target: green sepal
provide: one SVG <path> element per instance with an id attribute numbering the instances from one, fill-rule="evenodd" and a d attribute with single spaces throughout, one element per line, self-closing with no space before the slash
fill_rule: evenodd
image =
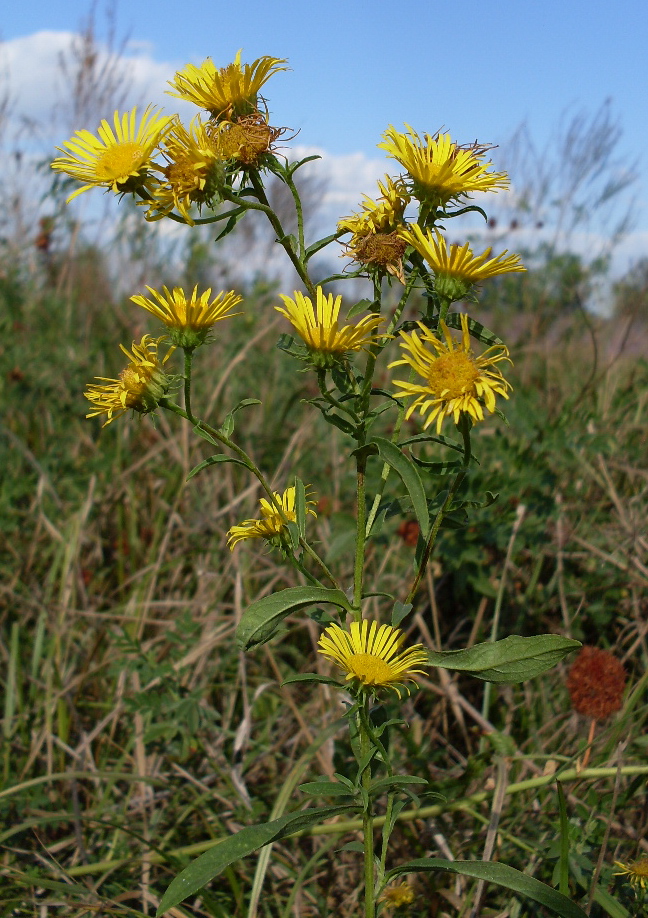
<path id="1" fill-rule="evenodd" d="M 239 647 L 243 650 L 265 643 L 273 637 L 280 623 L 291 613 L 306 606 L 322 603 L 330 603 L 344 609 L 347 613 L 352 611 L 349 601 L 343 591 L 308 585 L 289 588 L 262 598 L 251 604 L 244 612 L 236 630 L 236 639 Z"/>
<path id="2" fill-rule="evenodd" d="M 358 810 L 353 804 L 341 804 L 294 813 L 290 813 L 268 823 L 247 827 L 220 842 L 193 861 L 175 877 L 163 895 L 156 913 L 157 918 L 161 918 L 164 913 L 201 889 L 226 868 L 240 859 L 269 844 L 321 823 L 325 820 L 350 810 Z"/>
<path id="3" fill-rule="evenodd" d="M 429 665 L 441 668 L 467 672 L 476 677 L 488 682 L 513 684 L 525 681 L 538 675 L 554 666 L 567 655 L 580 647 L 580 642 L 572 640 L 553 634 L 524 637 L 513 635 L 499 641 L 482 643 L 465 650 L 436 652 L 428 651 Z"/>
<path id="4" fill-rule="evenodd" d="M 533 877 L 527 875 L 507 865 L 494 862 L 478 861 L 451 861 L 439 858 L 421 858 L 402 865 L 389 871 L 385 876 L 386 883 L 404 874 L 442 870 L 497 884 L 545 906 L 562 918 L 587 918 L 586 913 L 569 898 Z"/>

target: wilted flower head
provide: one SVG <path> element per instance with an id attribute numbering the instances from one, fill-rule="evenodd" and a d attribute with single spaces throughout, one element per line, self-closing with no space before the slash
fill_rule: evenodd
<path id="1" fill-rule="evenodd" d="M 95 187 L 104 187 L 117 193 L 132 192 L 147 187 L 152 153 L 174 119 L 158 114 L 154 108 L 148 107 L 137 126 L 137 107 L 120 116 L 117 110 L 114 114 L 114 128 L 104 119 L 97 130 L 98 137 L 86 130 L 80 130 L 59 149 L 65 155 L 54 160 L 51 165 L 54 170 L 65 173 L 86 184 L 69 196 L 68 201 L 85 191 Z"/>
<path id="2" fill-rule="evenodd" d="M 567 680 L 567 687 L 573 707 L 579 713 L 596 720 L 605 720 L 615 712 L 621 709 L 626 682 L 626 672 L 621 662 L 608 651 L 591 646 L 584 646 L 571 666 Z"/>
<path id="3" fill-rule="evenodd" d="M 390 907 L 397 908 L 411 904 L 415 898 L 414 890 L 406 883 L 402 883 L 397 885 L 393 885 L 386 888 L 380 898 Z"/>
<path id="4" fill-rule="evenodd" d="M 410 198 L 402 181 L 395 181 L 386 175 L 384 182 L 378 182 L 381 195 L 376 201 L 365 195 L 362 212 L 341 219 L 338 223 L 338 231 L 343 232 L 351 232 L 353 235 L 346 248 L 346 254 L 359 263 L 386 271 L 404 282 L 402 264 L 402 258 L 407 244 L 400 238 L 399 231 L 406 229 L 404 212 Z"/>

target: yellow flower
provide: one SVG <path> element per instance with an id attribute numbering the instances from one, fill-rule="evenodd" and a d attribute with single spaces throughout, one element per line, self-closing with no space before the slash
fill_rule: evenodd
<path id="1" fill-rule="evenodd" d="M 492 248 L 488 248 L 482 255 L 475 256 L 467 242 L 462 246 L 453 243 L 448 252 L 448 245 L 441 233 L 428 230 L 424 233 L 419 225 L 413 225 L 399 234 L 404 241 L 415 248 L 428 263 L 435 274 L 435 288 L 438 294 L 452 300 L 461 299 L 474 284 L 492 277 L 507 273 L 523 272 L 527 269 L 521 264 L 519 255 L 508 255 L 507 251 L 491 259 Z"/>
<path id="2" fill-rule="evenodd" d="M 212 116 L 219 119 L 230 119 L 234 117 L 251 114 L 257 109 L 257 96 L 260 89 L 274 73 L 289 69 L 281 65 L 288 62 L 284 59 L 278 59 L 268 56 L 261 57 L 252 64 L 241 65 L 241 50 L 236 55 L 234 62 L 223 68 L 217 68 L 211 58 L 207 58 L 199 68 L 190 64 L 182 71 L 176 73 L 175 80 L 168 84 L 176 91 L 168 93 L 174 97 L 187 100 L 209 111 Z"/>
<path id="3" fill-rule="evenodd" d="M 278 306 L 274 308 L 288 319 L 309 349 L 315 365 L 323 367 L 331 366 L 348 351 L 359 351 L 372 343 L 377 337 L 372 333 L 382 321 L 382 317 L 374 315 L 365 316 L 355 325 L 339 326 L 339 316 L 342 297 L 331 294 L 324 294 L 321 287 L 316 288 L 316 308 L 310 299 L 298 291 L 294 291 L 294 299 L 280 293 L 286 308 Z"/>
<path id="4" fill-rule="evenodd" d="M 261 520 L 250 519 L 230 528 L 227 535 L 228 544 L 231 551 L 238 542 L 249 539 L 264 538 L 269 540 L 274 544 L 280 544 L 283 536 L 286 524 L 284 518 L 289 522 L 296 522 L 295 495 L 295 486 L 286 489 L 285 493 L 273 492 L 275 499 L 283 511 L 283 516 L 273 504 L 266 498 L 260 499 L 261 511 Z M 314 516 L 318 515 L 312 508 L 316 502 L 307 499 L 306 504 L 306 512 Z"/>
<path id="5" fill-rule="evenodd" d="M 129 410 L 133 410 L 143 414 L 150 413 L 158 407 L 159 401 L 167 394 L 171 381 L 162 368 L 175 348 L 170 349 L 162 361 L 158 360 L 158 348 L 160 343 L 166 340 L 165 336 L 154 339 L 148 334 L 143 336 L 139 344 L 134 341 L 130 353 L 123 345 L 119 346 L 130 362 L 117 379 L 97 377 L 101 382 L 109 385 L 89 384 L 85 396 L 96 408 L 85 416 L 92 417 L 105 413 L 108 417 L 105 426 Z"/>
<path id="6" fill-rule="evenodd" d="M 200 207 L 217 196 L 219 182 L 224 172 L 223 160 L 216 141 L 198 117 L 191 122 L 189 132 L 179 121 L 175 121 L 164 141 L 161 151 L 168 164 L 161 169 L 164 180 L 151 190 L 152 199 L 147 216 L 150 220 L 158 219 L 175 209 L 183 216 L 189 225 L 195 225 L 189 209 L 193 203 Z"/>
<path id="7" fill-rule="evenodd" d="M 401 884 L 388 887 L 382 894 L 381 899 L 389 906 L 396 908 L 411 904 L 415 898 L 414 890 L 406 883 Z"/>
<path id="8" fill-rule="evenodd" d="M 68 201 L 92 187 L 106 187 L 117 193 L 135 191 L 147 186 L 152 153 L 168 129 L 173 119 L 158 113 L 154 108 L 147 107 L 137 127 L 136 107 L 120 116 L 117 110 L 114 114 L 114 128 L 104 119 L 97 130 L 98 137 L 86 130 L 80 130 L 59 149 L 65 156 L 55 159 L 51 165 L 54 170 L 65 173 L 86 184 L 69 196 Z"/>
<path id="9" fill-rule="evenodd" d="M 139 295 L 132 296 L 131 300 L 145 309 L 165 324 L 169 330 L 173 345 L 192 350 L 203 343 L 214 324 L 232 316 L 231 310 L 242 301 L 242 297 L 233 291 L 220 293 L 211 301 L 211 287 L 198 296 L 196 284 L 190 297 L 178 286 L 171 291 L 164 285 L 161 293 L 147 285 L 147 289 L 154 299 Z"/>
<path id="10" fill-rule="evenodd" d="M 406 245 L 399 236 L 399 231 L 405 229 L 404 211 L 410 199 L 401 180 L 396 182 L 386 175 L 384 183 L 378 183 L 381 194 L 377 202 L 365 195 L 362 212 L 341 219 L 338 223 L 338 232 L 352 232 L 352 237 L 347 246 L 346 255 L 361 263 L 384 269 L 404 283 L 402 260 Z"/>
<path id="11" fill-rule="evenodd" d="M 320 653 L 333 661 L 347 673 L 346 680 L 355 682 L 358 687 L 369 689 L 384 687 L 394 689 L 400 697 L 400 689 L 405 687 L 402 682 L 414 681 L 414 674 L 425 672 L 417 667 L 428 664 L 428 656 L 422 644 L 415 644 L 404 652 L 398 653 L 406 637 L 402 631 L 389 625 L 382 625 L 364 620 L 351 623 L 349 631 L 335 624 L 329 626 L 319 640 Z"/>
<path id="12" fill-rule="evenodd" d="M 454 341 L 445 323 L 439 323 L 446 343 L 440 340 L 422 324 L 418 323 L 422 334 L 401 332 L 401 347 L 407 352 L 403 358 L 394 362 L 389 366 L 408 365 L 425 380 L 423 385 L 401 380 L 392 380 L 401 390 L 394 393 L 397 397 L 416 397 L 404 416 L 408 419 L 416 409 L 425 417 L 424 430 L 436 419 L 437 432 L 440 432 L 443 420 L 451 415 L 457 424 L 463 411 L 475 421 L 484 420 L 484 408 L 491 413 L 495 410 L 495 395 L 507 398 L 510 385 L 495 366 L 500 361 L 509 361 L 508 350 L 504 345 L 493 346 L 477 357 L 472 354 L 467 315 L 461 314 L 462 337 L 459 343 Z M 432 352 L 426 345 L 432 345 Z"/>
<path id="13" fill-rule="evenodd" d="M 407 133 L 400 133 L 391 125 L 384 135 L 385 141 L 378 145 L 405 168 L 411 178 L 411 191 L 414 197 L 432 208 L 444 207 L 451 201 L 476 191 L 494 191 L 507 188 L 509 183 L 506 173 L 488 172 L 491 161 L 485 162 L 485 154 L 489 148 L 476 144 L 464 148 L 451 141 L 450 134 L 424 135 L 423 139 L 407 124 Z"/>
<path id="14" fill-rule="evenodd" d="M 617 861 L 614 862 L 616 867 L 620 869 L 614 873 L 617 875 L 624 875 L 628 876 L 630 884 L 634 887 L 639 887 L 643 890 L 648 889 L 648 857 L 644 856 L 633 862 L 627 864 Z"/>

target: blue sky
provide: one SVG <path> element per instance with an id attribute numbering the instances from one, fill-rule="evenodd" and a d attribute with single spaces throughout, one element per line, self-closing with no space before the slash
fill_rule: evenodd
<path id="1" fill-rule="evenodd" d="M 209 54 L 219 66 L 229 62 L 240 47 L 247 62 L 265 54 L 289 58 L 290 72 L 276 75 L 266 88 L 274 123 L 300 129 L 299 142 L 340 156 L 360 153 L 376 160 L 383 156 L 375 147 L 387 125 L 409 123 L 420 132 L 446 128 L 458 142 L 480 141 L 503 145 L 523 121 L 541 148 L 549 142 L 562 116 L 585 111 L 592 115 L 608 97 L 624 131 L 616 153 L 624 162 L 637 164 L 640 177 L 635 193 L 638 212 L 637 230 L 648 231 L 648 102 L 648 3 L 644 0 L 510 0 L 449 2 L 329 0 L 325 3 L 203 0 L 132 2 L 116 7 L 117 35 L 130 38 L 130 53 L 161 66 L 150 73 L 170 75 L 189 61 L 199 63 Z M 5 2 L 0 17 L 0 36 L 7 45 L 40 31 L 75 32 L 90 10 L 88 0 Z M 99 39 L 105 27 L 105 6 L 99 5 L 97 16 Z M 38 74 L 39 60 L 20 61 L 23 67 Z M 21 75 L 11 77 L 14 90 L 20 90 Z M 175 103 L 167 96 L 164 106 L 173 111 Z"/>

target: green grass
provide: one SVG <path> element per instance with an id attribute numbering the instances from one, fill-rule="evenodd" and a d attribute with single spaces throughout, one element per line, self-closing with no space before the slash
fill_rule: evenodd
<path id="1" fill-rule="evenodd" d="M 0 650 L 3 682 L 0 915 L 151 915 L 173 874 L 208 842 L 270 816 L 278 791 L 293 784 L 295 763 L 342 709 L 326 687 L 279 686 L 283 676 L 314 668 L 318 627 L 308 619 L 290 620 L 281 639 L 242 657 L 232 635 L 243 609 L 255 598 L 298 581 L 254 543 L 230 554 L 224 537 L 229 525 L 255 515 L 259 493 L 240 469 L 230 465 L 204 471 L 187 483 L 187 473 L 210 452 L 176 417 L 121 419 L 102 430 L 98 419 L 85 420 L 84 386 L 95 376 L 115 376 L 122 366 L 118 345 L 142 333 L 142 315 L 130 304 L 85 304 L 32 290 L 6 277 L 0 284 L 3 307 L 0 521 Z M 584 905 L 598 889 L 591 916 L 640 914 L 628 884 L 612 875 L 612 862 L 646 853 L 645 775 L 631 772 L 646 763 L 647 476 L 648 366 L 643 360 L 621 361 L 594 374 L 575 345 L 515 353 L 514 393 L 505 410 L 510 426 L 495 418 L 476 431 L 475 448 L 482 464 L 469 479 L 466 496 L 479 500 L 487 489 L 500 496 L 460 528 L 444 528 L 429 578 L 419 595 L 410 638 L 452 649 L 489 638 L 495 603 L 501 598 L 499 634 L 556 631 L 610 650 L 625 663 L 630 687 L 624 710 L 596 730 L 588 768 L 627 769 L 579 776 L 573 771 L 586 746 L 588 723 L 569 708 L 564 664 L 527 684 L 494 690 L 488 716 L 495 733 L 482 741 L 482 682 L 433 671 L 403 707 L 407 724 L 393 732 L 395 765 L 429 778 L 439 795 L 399 824 L 393 839 L 392 864 L 432 853 L 466 859 L 482 857 L 498 788 L 504 792 L 495 857 L 558 887 L 563 869 L 570 894 Z M 345 466 L 345 439 L 300 402 L 317 394 L 312 379 L 274 346 L 279 333 L 270 292 L 257 291 L 243 321 L 231 322 L 196 359 L 196 402 L 215 423 L 241 398 L 260 397 L 264 403 L 238 413 L 236 437 L 282 488 L 296 471 L 326 500 L 314 525 L 322 554 L 345 583 L 350 581 L 353 483 Z M 355 914 L 360 877 L 357 854 L 339 849 L 359 836 L 351 830 L 289 840 L 273 847 L 259 903 L 259 916 Z M 414 550 L 396 532 L 409 513 L 403 500 L 393 502 L 368 557 L 368 568 L 396 593 L 412 575 Z M 236 863 L 177 915 L 246 916 L 256 860 Z M 433 875 L 417 881 L 413 915 L 457 915 L 472 893 L 470 883 Z M 351 770 L 352 753 L 342 734 L 313 753 L 299 781 Z M 482 915 L 540 916 L 543 912 L 489 886 Z M 561 861 L 559 800 L 552 771 L 564 769 L 568 860 Z M 380 474 L 379 462 L 370 467 L 370 491 Z"/>

